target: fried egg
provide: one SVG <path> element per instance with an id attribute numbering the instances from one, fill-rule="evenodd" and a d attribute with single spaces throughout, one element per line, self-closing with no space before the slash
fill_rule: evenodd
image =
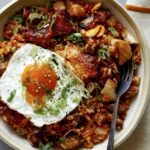
<path id="1" fill-rule="evenodd" d="M 66 64 L 63 58 L 51 51 L 32 44 L 26 44 L 16 51 L 13 55 L 10 60 L 7 68 L 0 80 L 0 96 L 3 102 L 5 102 L 8 106 L 10 108 L 25 116 L 27 118 L 37 127 L 41 127 L 44 125 L 49 125 L 58 122 L 64 118 L 68 114 L 76 108 L 82 100 L 88 98 L 90 95 L 84 86 L 83 82 L 72 72 Z"/>

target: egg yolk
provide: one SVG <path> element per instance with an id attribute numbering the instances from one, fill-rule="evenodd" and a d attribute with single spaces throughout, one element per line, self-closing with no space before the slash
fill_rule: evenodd
<path id="1" fill-rule="evenodd" d="M 42 99 L 42 97 L 51 91 L 56 87 L 57 81 L 57 77 L 55 72 L 54 69 L 47 64 L 31 64 L 33 65 L 29 65 L 25 68 L 23 73 L 22 74 L 22 82 L 25 87 L 26 87 L 27 91 L 30 94 L 26 94 L 28 98 L 29 97 L 37 97 Z M 32 100 L 31 99 L 27 101 L 31 103 Z M 31 96 L 28 96 L 29 95 Z"/>

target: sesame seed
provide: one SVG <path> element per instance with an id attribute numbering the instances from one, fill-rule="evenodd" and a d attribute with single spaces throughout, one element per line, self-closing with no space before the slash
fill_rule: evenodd
<path id="1" fill-rule="evenodd" d="M 35 90 L 36 93 L 40 92 L 38 91 L 40 90 Z"/>

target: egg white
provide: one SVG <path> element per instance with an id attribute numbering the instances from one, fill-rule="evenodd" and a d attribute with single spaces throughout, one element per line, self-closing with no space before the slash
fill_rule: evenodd
<path id="1" fill-rule="evenodd" d="M 38 127 L 42 127 L 44 125 L 49 125 L 53 123 L 59 122 L 61 120 L 69 113 L 77 107 L 82 100 L 83 98 L 87 98 L 89 97 L 89 93 L 88 92 L 85 88 L 83 83 L 77 76 L 72 73 L 68 67 L 66 67 L 64 59 L 62 58 L 58 55 L 51 51 L 32 44 L 26 44 L 19 49 L 15 52 L 10 60 L 7 68 L 0 80 L 0 94 L 2 101 L 6 103 L 8 107 L 18 112 L 28 118 L 34 125 Z M 56 115 L 54 115 L 50 112 L 46 110 L 46 114 L 37 114 L 30 105 L 26 102 L 26 98 L 24 95 L 24 88 L 21 81 L 21 76 L 24 70 L 28 65 L 38 63 L 42 63 L 44 62 L 48 63 L 52 66 L 56 73 L 59 78 L 59 80 L 57 80 L 57 84 L 56 88 L 52 91 L 51 96 L 46 98 L 46 107 L 52 106 L 56 107 L 58 100 L 62 98 L 62 92 L 64 88 L 68 88 L 66 94 L 66 100 L 67 104 L 64 108 L 60 109 L 60 113 Z M 16 90 L 16 93 L 12 100 L 9 103 L 8 98 L 12 90 Z M 75 79 L 76 83 L 72 83 Z M 75 102 L 76 98 L 78 101 Z"/>

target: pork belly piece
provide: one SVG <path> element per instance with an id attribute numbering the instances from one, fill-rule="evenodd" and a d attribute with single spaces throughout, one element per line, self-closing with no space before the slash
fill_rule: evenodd
<path id="1" fill-rule="evenodd" d="M 56 53 L 63 57 L 68 62 L 70 63 L 73 68 L 73 71 L 84 81 L 88 81 L 88 79 L 95 78 L 97 78 L 98 74 L 98 70 L 100 61 L 99 61 L 97 57 L 92 56 L 88 54 L 83 54 L 85 53 L 80 52 L 80 49 L 73 45 L 69 46 L 66 46 L 64 50 L 58 51 L 56 51 Z"/>

